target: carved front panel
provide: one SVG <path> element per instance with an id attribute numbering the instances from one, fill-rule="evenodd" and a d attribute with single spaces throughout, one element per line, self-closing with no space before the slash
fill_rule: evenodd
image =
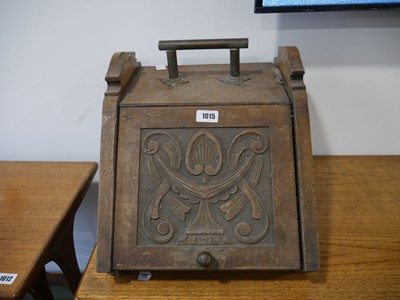
<path id="1" fill-rule="evenodd" d="M 138 226 L 138 245 L 152 246 L 173 245 L 239 245 L 270 244 L 274 243 L 273 230 L 268 230 L 273 224 L 273 218 L 271 198 L 271 167 L 268 126 L 258 128 L 211 128 L 203 129 L 195 128 L 177 129 L 141 129 L 141 137 Z"/>
<path id="2" fill-rule="evenodd" d="M 289 105 L 254 105 L 250 106 L 152 107 L 122 107 L 119 119 L 115 212 L 113 244 L 113 270 L 170 270 L 175 269 L 191 270 L 214 269 L 222 270 L 243 269 L 299 269 L 299 248 L 292 134 Z M 196 121 L 196 113 L 199 109 L 218 111 L 219 115 L 218 122 L 206 123 Z"/>

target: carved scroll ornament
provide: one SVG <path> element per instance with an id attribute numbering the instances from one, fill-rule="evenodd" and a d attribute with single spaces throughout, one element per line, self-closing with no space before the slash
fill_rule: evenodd
<path id="1" fill-rule="evenodd" d="M 142 140 L 142 152 L 146 159 L 146 169 L 152 180 L 153 189 L 151 194 L 145 201 L 141 225 L 147 237 L 154 243 L 163 244 L 170 242 L 175 233 L 174 221 L 172 215 L 181 221 L 186 222 L 188 214 L 196 215 L 186 227 L 184 236 L 180 238 L 178 244 L 194 243 L 221 244 L 229 244 L 233 243 L 224 233 L 224 228 L 213 216 L 210 210 L 212 205 L 214 216 L 216 211 L 223 215 L 226 222 L 239 218 L 246 206 L 250 205 L 252 222 L 244 219 L 237 223 L 234 229 L 235 243 L 248 244 L 256 244 L 265 236 L 268 230 L 268 214 L 265 205 L 255 189 L 259 181 L 264 166 L 262 155 L 268 150 L 268 138 L 264 132 L 254 129 L 245 129 L 238 133 L 232 140 L 227 150 L 225 160 L 220 140 L 209 131 L 201 129 L 191 136 L 182 157 L 181 147 L 175 137 L 169 132 L 161 130 L 150 131 Z M 168 218 L 161 216 L 162 202 L 168 198 L 168 208 L 172 213 Z M 223 168 L 228 170 L 221 174 Z"/>

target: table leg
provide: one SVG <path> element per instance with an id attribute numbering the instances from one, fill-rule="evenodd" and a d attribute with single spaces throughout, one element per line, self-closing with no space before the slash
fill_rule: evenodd
<path id="1" fill-rule="evenodd" d="M 73 228 L 74 220 L 72 220 L 68 226 L 62 240 L 58 245 L 51 259 L 53 261 L 59 266 L 63 273 L 69 285 L 72 292 L 75 293 L 78 287 L 81 277 L 80 271 L 76 256 L 73 237 Z"/>
<path id="2" fill-rule="evenodd" d="M 29 292 L 35 300 L 45 299 L 52 300 L 54 299 L 51 291 L 49 285 L 46 274 L 46 273 L 44 266 L 33 283 Z"/>

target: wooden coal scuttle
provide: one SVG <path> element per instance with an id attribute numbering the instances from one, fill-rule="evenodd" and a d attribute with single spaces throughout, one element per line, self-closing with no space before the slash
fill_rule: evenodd
<path id="1" fill-rule="evenodd" d="M 154 67 L 142 67 L 132 51 L 113 54 L 106 78 L 108 85 L 103 105 L 100 174 L 97 271 L 104 272 L 135 270 L 287 270 L 314 271 L 319 269 L 319 259 L 310 131 L 306 91 L 303 81 L 304 70 L 297 47 L 280 47 L 274 63 L 239 63 L 239 49 L 248 47 L 248 39 L 159 41 L 159 49 L 167 51 L 168 70 L 158 70 Z M 194 65 L 180 66 L 178 70 L 176 50 L 230 48 L 230 64 Z"/>

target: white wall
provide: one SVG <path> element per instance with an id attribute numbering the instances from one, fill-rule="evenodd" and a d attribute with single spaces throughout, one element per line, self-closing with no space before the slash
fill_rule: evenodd
<path id="1" fill-rule="evenodd" d="M 400 99 L 398 91 L 400 84 L 400 11 L 299 13 L 289 14 L 255 15 L 253 11 L 253 1 L 211 0 L 196 1 L 178 0 L 158 1 L 120 0 L 107 1 L 101 0 L 37 1 L 1 0 L 0 8 L 0 160 L 80 160 L 99 161 L 101 110 L 105 86 L 104 77 L 112 54 L 117 51 L 135 51 L 143 65 L 165 64 L 166 56 L 156 48 L 159 39 L 183 39 L 249 37 L 250 47 L 241 51 L 242 62 L 272 61 L 280 45 L 295 45 L 299 47 L 306 72 L 306 82 L 310 103 L 314 154 L 400 154 L 400 141 L 398 132 L 400 128 Z M 97 184 L 93 184 L 77 216 L 75 230 L 75 238 L 79 261 L 83 269 L 95 241 Z M 179 52 L 180 64 L 217 63 L 228 63 L 228 53 L 224 50 Z"/>

